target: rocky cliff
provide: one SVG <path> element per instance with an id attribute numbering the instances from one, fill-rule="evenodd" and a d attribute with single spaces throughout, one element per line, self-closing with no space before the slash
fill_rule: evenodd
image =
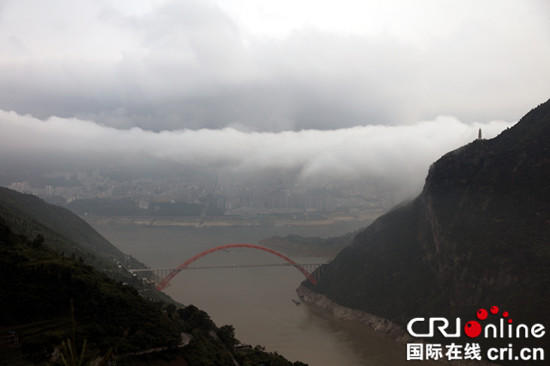
<path id="1" fill-rule="evenodd" d="M 303 284 L 309 290 L 324 295 L 339 305 L 385 318 L 402 327 L 412 318 L 418 316 L 471 316 L 480 308 L 502 303 L 516 319 L 526 322 L 543 322 L 550 319 L 550 231 L 550 100 L 532 110 L 513 127 L 491 140 L 477 140 L 445 155 L 431 166 L 422 193 L 415 199 L 391 210 L 356 236 L 351 246 L 342 250 L 336 258 L 322 269 L 322 276 L 317 285 Z"/>

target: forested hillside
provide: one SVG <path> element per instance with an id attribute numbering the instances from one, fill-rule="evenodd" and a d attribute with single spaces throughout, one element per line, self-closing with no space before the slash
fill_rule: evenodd
<path id="1" fill-rule="evenodd" d="M 89 224 L 67 209 L 49 204 L 34 195 L 22 194 L 0 186 L 0 217 L 16 232 L 30 237 L 34 237 L 39 234 L 43 236 L 50 246 L 67 255 L 73 254 L 78 257 L 82 257 L 87 263 L 93 265 L 100 270 L 114 266 L 119 262 L 130 268 L 144 265 L 121 252 L 92 228 Z"/>
<path id="2" fill-rule="evenodd" d="M 78 357 L 82 354 L 86 366 L 93 360 L 109 355 L 119 365 L 165 364 L 196 365 L 234 365 L 235 359 L 242 365 L 254 365 L 261 363 L 284 366 L 293 364 L 276 353 L 265 352 L 261 347 L 234 348 L 240 342 L 234 338 L 234 328 L 229 325 L 218 328 L 205 312 L 191 305 L 179 305 L 157 291 L 157 296 L 150 296 L 156 290 L 130 274 L 118 260 L 126 257 L 75 215 L 64 209 L 52 206 L 32 196 L 24 195 L 1 188 L 0 193 L 0 326 L 0 365 L 61 364 L 60 354 L 69 355 L 61 343 L 70 341 Z M 154 300 L 150 297 L 169 301 Z"/>

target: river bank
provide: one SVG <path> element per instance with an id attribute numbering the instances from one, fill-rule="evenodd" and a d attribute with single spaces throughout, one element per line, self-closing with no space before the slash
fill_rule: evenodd
<path id="1" fill-rule="evenodd" d="M 108 224 L 127 225 L 150 226 L 198 227 L 229 227 L 240 226 L 244 227 L 263 226 L 288 227 L 306 226 L 315 227 L 322 227 L 334 225 L 339 223 L 370 222 L 382 214 L 384 210 L 372 210 L 364 212 L 351 214 L 336 213 L 338 214 L 316 214 L 284 215 L 261 215 L 249 217 L 243 216 L 225 216 L 207 217 L 202 223 L 200 217 L 190 216 L 115 216 L 85 215 L 84 219 L 93 224 Z"/>
<path id="2" fill-rule="evenodd" d="M 300 284 L 296 291 L 300 299 L 304 302 L 318 306 L 324 309 L 340 320 L 351 320 L 366 325 L 379 332 L 383 332 L 393 340 L 403 344 L 416 340 L 406 332 L 398 325 L 387 319 L 358 310 L 345 307 L 338 304 L 322 294 L 314 292 Z"/>
<path id="3" fill-rule="evenodd" d="M 401 344 L 414 343 L 423 343 L 422 341 L 409 335 L 402 327 L 394 323 L 388 319 L 358 310 L 345 307 L 338 304 L 322 294 L 313 291 L 301 285 L 296 289 L 299 299 L 305 303 L 320 307 L 336 318 L 342 320 L 347 320 L 359 323 L 365 325 L 378 332 L 383 333 L 396 342 Z M 423 365 L 437 365 L 444 364 L 456 366 L 498 366 L 498 364 L 492 363 L 485 361 L 468 361 L 464 360 L 450 361 L 444 359 L 437 361 L 423 361 Z"/>

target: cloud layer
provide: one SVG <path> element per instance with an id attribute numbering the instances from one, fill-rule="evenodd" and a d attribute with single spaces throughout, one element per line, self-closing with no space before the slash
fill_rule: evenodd
<path id="1" fill-rule="evenodd" d="M 47 162 L 50 156 L 52 160 L 67 155 L 79 162 L 92 161 L 103 166 L 111 164 L 138 164 L 143 159 L 170 162 L 182 166 L 193 166 L 221 172 L 255 172 L 260 173 L 269 170 L 295 171 L 303 182 L 319 180 L 360 180 L 370 176 L 383 179 L 398 191 L 413 194 L 420 189 L 430 164 L 447 152 L 475 139 L 480 127 L 485 138 L 491 138 L 513 124 L 502 121 L 494 121 L 487 123 L 466 124 L 453 117 L 441 116 L 432 121 L 425 121 L 405 126 L 385 126 L 381 125 L 361 126 L 332 130 L 312 130 L 273 132 L 244 132 L 233 128 L 165 131 L 157 132 L 147 131 L 136 127 L 124 130 L 99 125 L 94 122 L 54 117 L 44 120 L 0 110 L 0 154 L 24 154 L 30 158 L 35 157 Z"/>

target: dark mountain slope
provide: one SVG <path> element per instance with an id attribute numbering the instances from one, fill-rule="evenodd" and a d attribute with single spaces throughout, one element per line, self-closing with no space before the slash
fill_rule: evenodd
<path id="1" fill-rule="evenodd" d="M 88 263 L 101 270 L 105 268 L 115 267 L 118 261 L 130 268 L 139 268 L 144 265 L 124 254 L 93 229 L 89 224 L 67 209 L 49 204 L 35 196 L 27 194 L 22 194 L 0 186 L 0 217 L 17 233 L 32 238 L 39 234 L 44 236 L 47 245 L 67 255 L 75 254 L 76 257 L 81 257 Z"/>
<path id="2" fill-rule="evenodd" d="M 0 329 L 3 333 L 0 337 L 0 365 L 62 365 L 61 360 L 50 359 L 55 348 L 63 350 L 60 344 L 70 338 L 77 347 L 76 356 L 80 357 L 85 339 L 84 365 L 93 364 L 87 362 L 109 354 L 108 348 L 115 347 L 116 364 L 129 365 L 153 364 L 158 365 L 235 365 L 235 359 L 242 365 L 270 364 L 275 365 L 305 365 L 299 362 L 292 363 L 276 353 L 266 352 L 260 347 L 235 350 L 234 346 L 240 342 L 234 337 L 234 328 L 228 325 L 218 328 L 206 313 L 191 305 L 183 308 L 143 298 L 135 288 L 112 279 L 79 260 L 70 258 L 44 245 L 39 235 L 34 241 L 14 233 L 0 217 Z M 182 339 L 181 332 L 186 332 L 189 343 L 184 347 L 178 347 Z M 74 320 L 71 320 L 71 307 L 74 311 Z"/>
<path id="3" fill-rule="evenodd" d="M 127 331 L 126 337 L 120 346 L 122 352 L 135 351 L 165 346 L 175 346 L 179 344 L 182 327 L 178 321 L 170 318 L 161 309 L 165 304 L 152 302 L 140 296 L 135 288 L 120 283 L 95 270 L 81 261 L 69 258 L 45 246 L 40 238 L 30 241 L 26 237 L 15 234 L 0 218 L 0 324 L 16 330 L 20 328 L 31 329 L 32 335 L 22 333 L 18 343 L 14 344 L 15 350 L 37 362 L 46 359 L 56 345 L 59 345 L 70 329 L 69 312 L 71 302 L 73 302 L 78 334 L 87 339 L 91 348 L 104 351 L 109 347 L 118 343 Z M 11 364 L 9 348 L 1 338 L 0 343 L 0 363 Z M 39 331 L 43 322 L 54 324 L 48 332 Z"/>
<path id="4" fill-rule="evenodd" d="M 430 169 L 423 192 L 414 200 L 394 209 L 377 220 L 365 230 L 357 235 L 352 245 L 344 250 L 328 265 L 324 266 L 321 279 L 313 290 L 322 293 L 342 305 L 387 318 L 403 326 L 414 316 L 472 316 L 478 308 L 498 304 L 507 308 L 521 322 L 543 322 L 550 318 L 550 220 L 550 100 L 530 112 L 514 126 L 492 140 L 477 140 L 442 157 Z"/>

